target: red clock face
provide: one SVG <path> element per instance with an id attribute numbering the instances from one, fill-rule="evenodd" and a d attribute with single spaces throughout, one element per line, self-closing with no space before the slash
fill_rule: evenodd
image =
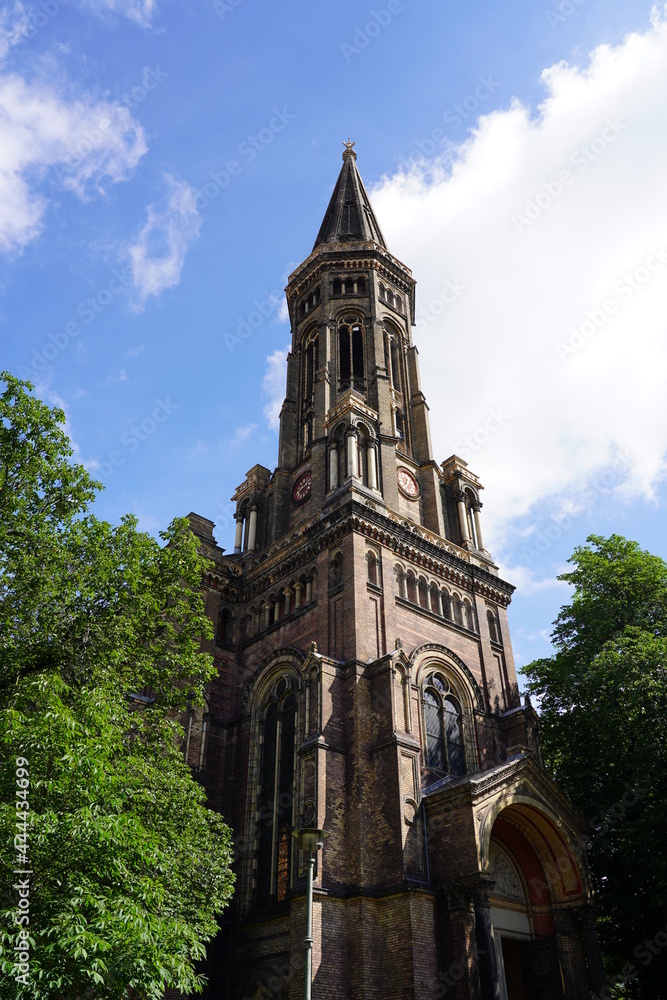
<path id="1" fill-rule="evenodd" d="M 311 472 L 306 472 L 302 474 L 294 485 L 292 493 L 293 502 L 296 504 L 302 504 L 309 496 L 311 491 L 312 481 L 312 476 Z"/>
<path id="2" fill-rule="evenodd" d="M 399 488 L 404 495 L 411 499 L 417 499 L 420 493 L 419 485 L 413 474 L 407 468 L 399 468 L 397 472 L 397 480 Z"/>

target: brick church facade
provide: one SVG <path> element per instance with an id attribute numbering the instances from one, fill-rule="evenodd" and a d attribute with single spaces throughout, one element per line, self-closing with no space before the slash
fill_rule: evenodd
<path id="1" fill-rule="evenodd" d="M 483 541 L 479 479 L 459 457 L 435 461 L 413 334 L 416 284 L 409 269 L 389 252 L 358 172 L 353 144 L 347 143 L 340 175 L 311 254 L 290 276 L 287 294 L 292 333 L 276 470 L 254 465 L 236 492 L 236 551 L 228 555 L 215 544 L 212 521 L 191 513 L 190 523 L 213 566 L 205 581 L 206 607 L 217 631 L 210 645 L 218 669 L 205 710 L 190 714 L 186 721 L 186 757 L 234 832 L 236 892 L 209 953 L 207 995 L 214 1000 L 291 1000 L 303 994 L 306 873 L 292 833 L 301 825 L 321 827 L 330 834 L 317 858 L 314 892 L 313 997 L 317 1000 L 538 1000 L 582 1000 L 603 986 L 580 817 L 543 768 L 536 712 L 519 698 L 506 612 L 514 588 L 502 579 Z"/>

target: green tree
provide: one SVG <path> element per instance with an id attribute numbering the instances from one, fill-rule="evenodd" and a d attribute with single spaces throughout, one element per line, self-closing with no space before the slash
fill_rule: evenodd
<path id="1" fill-rule="evenodd" d="M 654 1000 L 667 997 L 667 858 L 664 847 L 667 822 L 667 563 L 627 539 L 614 535 L 608 538 L 591 535 L 569 560 L 575 569 L 558 577 L 575 588 L 570 603 L 561 608 L 551 636 L 556 652 L 525 667 L 531 691 L 539 698 L 544 755 L 557 780 L 589 820 L 589 861 L 600 914 L 599 929 L 608 974 L 625 982 L 618 995 Z"/>
<path id="2" fill-rule="evenodd" d="M 0 933 L 0 993 L 3 998 L 120 997 L 160 997 L 167 986 L 197 992 L 203 983 L 195 968 L 232 892 L 230 832 L 221 817 L 206 808 L 204 791 L 193 779 L 179 749 L 184 734 L 176 718 L 189 704 L 202 704 L 205 683 L 213 676 L 212 657 L 201 652 L 201 638 L 212 635 L 199 589 L 205 565 L 185 519 L 175 520 L 161 537 L 164 545 L 138 530 L 131 516 L 114 528 L 87 511 L 99 486 L 73 458 L 61 411 L 49 408 L 30 394 L 31 386 L 3 372 L 4 391 L 0 397 Z M 30 973 L 27 986 L 16 980 L 15 949 L 21 929 L 17 922 L 16 802 L 28 801 Z"/>

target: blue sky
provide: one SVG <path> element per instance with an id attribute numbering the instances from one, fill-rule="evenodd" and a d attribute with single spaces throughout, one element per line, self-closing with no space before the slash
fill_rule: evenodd
<path id="1" fill-rule="evenodd" d="M 620 532 L 667 557 L 664 474 L 667 439 L 665 376 L 667 33 L 664 8 L 604 0 L 459 4 L 406 0 L 277 5 L 259 0 L 68 0 L 47 0 L 28 6 L 14 0 L 0 18 L 0 366 L 31 377 L 43 397 L 64 407 L 77 456 L 106 483 L 95 512 L 115 522 L 129 510 L 153 533 L 190 509 L 216 520 L 218 542 L 229 549 L 233 541 L 230 495 L 255 461 L 273 468 L 277 457 L 276 410 L 284 390 L 284 358 L 289 340 L 282 295 L 288 274 L 310 251 L 341 163 L 342 140 L 351 136 L 390 249 L 414 270 L 420 319 L 415 330 L 438 461 L 462 453 L 487 486 L 484 515 L 488 544 L 507 578 L 519 585 L 510 614 L 518 663 L 547 653 L 549 627 L 568 591 L 554 579 L 586 534 Z M 461 290 L 443 306 L 443 289 Z"/>

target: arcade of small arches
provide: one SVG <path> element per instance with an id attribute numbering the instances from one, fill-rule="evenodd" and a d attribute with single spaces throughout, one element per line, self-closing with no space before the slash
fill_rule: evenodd
<path id="1" fill-rule="evenodd" d="M 264 596 L 260 601 L 249 608 L 247 617 L 249 624 L 248 630 L 250 635 L 256 635 L 270 626 L 291 614 L 313 603 L 316 599 L 317 569 L 313 567 L 288 583 Z"/>
<path id="2" fill-rule="evenodd" d="M 395 293 L 393 290 L 382 283 L 379 284 L 379 296 L 381 301 L 389 305 L 401 313 L 404 313 L 404 306 L 403 297 Z"/>
<path id="3" fill-rule="evenodd" d="M 410 568 L 406 569 L 401 563 L 396 563 L 394 568 L 397 596 L 402 599 L 472 632 L 478 632 L 475 612 L 471 601 L 467 596 L 463 597 L 456 591 L 451 591 L 434 581 L 430 581 L 422 574 L 418 575 Z"/>

